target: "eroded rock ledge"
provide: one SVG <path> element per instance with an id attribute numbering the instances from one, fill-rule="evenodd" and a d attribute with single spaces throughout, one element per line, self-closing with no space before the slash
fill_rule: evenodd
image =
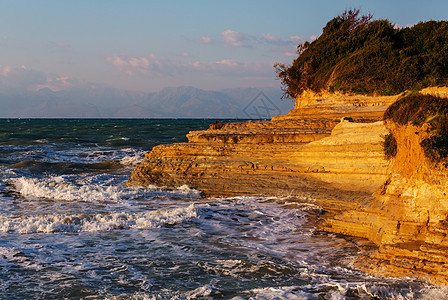
<path id="1" fill-rule="evenodd" d="M 297 193 L 308 193 L 317 198 L 343 199 L 341 191 L 358 195 L 349 197 L 356 201 L 362 201 L 369 197 L 384 181 L 388 172 L 388 163 L 384 158 L 382 147 L 383 136 L 388 133 L 380 120 L 386 109 L 397 97 L 365 97 L 333 95 L 307 95 L 308 98 L 286 116 L 275 117 L 270 121 L 258 121 L 237 123 L 213 124 L 209 130 L 191 132 L 187 135 L 189 143 L 156 146 L 145 155 L 145 159 L 133 172 L 127 185 L 153 185 L 173 187 L 186 184 L 200 190 L 207 196 L 219 196 L 253 194 L 276 195 L 293 195 Z"/>
<path id="2" fill-rule="evenodd" d="M 174 187 L 186 184 L 200 190 L 207 196 L 221 196 L 253 194 L 274 195 L 307 195 L 313 197 L 327 212 L 319 225 L 321 229 L 341 234 L 364 238 L 374 242 L 377 246 L 373 252 L 369 252 L 357 263 L 360 267 L 377 275 L 396 276 L 414 275 L 426 278 L 435 283 L 448 284 L 448 173 L 445 166 L 436 165 L 425 158 L 420 143 L 426 136 L 427 132 L 421 128 L 389 122 L 385 125 L 381 120 L 385 109 L 399 97 L 364 97 L 336 95 L 306 94 L 296 102 L 296 108 L 287 115 L 276 117 L 269 121 L 259 121 L 239 123 L 213 124 L 209 130 L 191 132 L 187 135 L 189 143 L 156 146 L 145 155 L 145 159 L 132 173 L 127 185 L 153 185 Z M 398 154 L 392 162 L 385 160 L 382 145 L 385 134 L 394 133 L 398 146 Z M 440 89 L 432 89 L 425 92 L 440 94 Z M 446 87 L 442 92 L 447 93 Z"/>
<path id="3" fill-rule="evenodd" d="M 378 245 L 378 249 L 367 258 L 359 261 L 359 266 L 365 270 L 380 274 L 394 276 L 408 276 L 413 275 L 426 278 L 435 283 L 448 284 L 448 203 L 447 199 L 448 191 L 448 173 L 445 166 L 430 161 L 424 154 L 420 142 L 428 136 L 428 132 L 424 128 L 387 122 L 387 127 L 393 134 L 397 141 L 398 149 L 390 174 L 381 188 L 375 193 L 373 201 L 354 210 L 350 210 L 333 218 L 328 219 L 322 228 L 326 230 L 343 234 L 367 238 Z"/>

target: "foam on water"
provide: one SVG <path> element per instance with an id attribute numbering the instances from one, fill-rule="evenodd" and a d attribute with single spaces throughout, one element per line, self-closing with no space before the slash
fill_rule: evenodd
<path id="1" fill-rule="evenodd" d="M 114 202 L 145 197 L 160 197 L 164 196 L 178 198 L 193 198 L 197 199 L 201 197 L 200 191 L 191 189 L 187 186 L 182 186 L 176 189 L 169 190 L 153 186 L 146 188 L 124 188 L 124 182 L 117 182 L 115 177 L 107 175 L 101 175 L 89 177 L 73 176 L 52 176 L 40 179 L 23 177 L 9 179 L 11 183 L 14 187 L 15 191 L 27 198 L 31 199 L 42 198 L 67 201 L 104 202 Z"/>
<path id="2" fill-rule="evenodd" d="M 235 296 L 230 299 L 235 300 L 242 300 L 246 299 L 255 300 L 309 300 L 313 299 L 317 300 L 322 299 L 336 300 L 355 299 L 378 299 L 401 300 L 434 300 L 447 299 L 448 295 L 448 290 L 444 287 L 439 287 L 429 286 L 417 292 L 410 289 L 401 293 L 387 291 L 385 286 L 379 292 L 377 287 L 367 287 L 363 282 L 349 287 L 342 287 L 341 285 L 327 286 L 320 292 L 311 292 L 306 287 L 294 286 L 284 286 L 257 288 L 240 292 L 240 296 Z M 141 293 L 131 294 L 125 294 L 108 298 L 106 298 L 111 300 L 132 299 L 138 300 L 155 299 L 214 299 L 215 296 L 221 298 L 222 296 L 221 291 L 212 284 L 208 284 L 190 291 L 176 295 L 173 293 L 167 292 L 159 295 Z"/>
<path id="3" fill-rule="evenodd" d="M 117 213 L 89 215 L 82 214 L 74 215 L 55 215 L 23 216 L 19 217 L 15 216 L 0 216 L 0 231 L 6 233 L 17 233 L 21 234 L 40 233 L 71 232 L 102 232 L 115 230 L 132 229 L 149 229 L 169 225 L 173 225 L 189 221 L 197 217 L 195 205 L 192 204 L 187 207 L 167 210 L 156 210 L 143 213 Z"/>
<path id="4" fill-rule="evenodd" d="M 35 161 L 43 163 L 59 163 L 64 162 L 86 164 L 99 163 L 107 161 L 116 161 L 120 163 L 124 166 L 132 167 L 139 163 L 143 158 L 146 151 L 141 149 L 127 148 L 120 149 L 106 148 L 87 148 L 80 145 L 78 146 L 74 146 L 68 149 L 60 149 L 61 146 L 50 144 L 45 146 L 37 145 L 20 146 L 22 145 L 6 146 L 2 145 L 0 149 L 15 154 L 12 156 L 5 157 L 5 159 L 14 161 L 15 163 L 25 161 Z"/>
<path id="5" fill-rule="evenodd" d="M 236 299 L 448 299 L 448 290 L 410 278 L 394 279 L 373 277 L 353 268 L 352 261 L 360 256 L 356 246 L 341 237 L 318 231 L 310 221 L 322 211 L 311 198 L 298 196 L 284 197 L 245 197 L 202 199 L 200 192 L 185 186 L 174 189 L 152 186 L 144 188 L 128 188 L 125 184 L 133 167 L 143 159 L 145 151 L 158 144 L 185 140 L 186 130 L 207 128 L 209 123 L 200 125 L 197 120 L 28 120 L 0 126 L 0 195 L 0 299 L 211 299 L 215 298 Z"/>

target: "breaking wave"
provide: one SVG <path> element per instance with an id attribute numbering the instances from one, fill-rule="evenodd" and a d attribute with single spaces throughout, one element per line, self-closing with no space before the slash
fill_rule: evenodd
<path id="1" fill-rule="evenodd" d="M 124 188 L 124 182 L 114 182 L 117 178 L 106 175 L 100 175 L 96 176 L 83 178 L 67 176 L 53 176 L 41 179 L 21 177 L 9 180 L 13 186 L 15 191 L 27 198 L 44 198 L 67 201 L 104 202 L 117 202 L 123 200 L 142 198 L 148 197 L 152 198 L 154 197 L 193 198 L 197 199 L 201 197 L 201 193 L 197 190 L 191 189 L 187 186 L 182 186 L 176 189 L 169 190 L 153 186 L 146 188 Z"/>
<path id="2" fill-rule="evenodd" d="M 6 233 L 17 233 L 21 234 L 40 233 L 71 232 L 99 232 L 128 229 L 147 229 L 187 222 L 197 217 L 196 206 L 192 204 L 187 207 L 170 209 L 171 210 L 157 210 L 141 213 L 126 213 L 124 212 L 118 213 L 87 215 L 83 214 L 73 215 L 52 215 L 9 217 L 3 216 L 0 217 L 0 231 Z"/>

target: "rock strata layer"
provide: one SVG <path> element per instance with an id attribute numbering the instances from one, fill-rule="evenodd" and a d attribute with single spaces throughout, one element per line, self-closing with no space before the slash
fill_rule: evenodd
<path id="1" fill-rule="evenodd" d="M 359 263 L 361 267 L 372 272 L 395 276 L 405 276 L 414 275 L 427 278 L 434 283 L 448 284 L 448 203 L 447 199 L 448 191 L 448 173 L 445 166 L 431 162 L 425 155 L 419 143 L 428 136 L 427 130 L 410 125 L 399 125 L 389 121 L 386 125 L 396 138 L 398 147 L 397 152 L 391 171 L 384 184 L 375 194 L 375 198 L 369 204 L 347 212 L 330 219 L 322 227 L 327 230 L 348 235 L 367 238 L 379 246 L 378 250 L 371 254 L 369 258 Z"/>
<path id="2" fill-rule="evenodd" d="M 380 119 L 386 109 L 397 97 L 368 97 L 308 94 L 306 99 L 286 116 L 276 117 L 269 121 L 259 121 L 219 124 L 212 124 L 208 130 L 191 132 L 187 135 L 188 143 L 156 146 L 145 155 L 145 159 L 133 172 L 127 185 L 154 185 L 172 187 L 187 185 L 199 189 L 207 196 L 217 196 L 255 194 L 274 195 L 291 195 L 308 192 L 320 198 L 325 197 L 341 198 L 339 191 L 357 192 L 369 197 L 384 181 L 388 171 L 388 163 L 384 158 L 382 147 L 383 136 L 388 133 Z"/>
<path id="3" fill-rule="evenodd" d="M 358 262 L 358 266 L 377 275 L 396 276 L 406 276 L 413 275 L 426 278 L 435 283 L 448 284 L 448 173 L 445 165 L 435 164 L 427 159 L 420 144 L 429 134 L 425 128 L 396 124 L 388 120 L 386 127 L 381 120 L 385 109 L 399 97 L 375 97 L 304 93 L 296 102 L 296 107 L 288 115 L 275 117 L 270 121 L 259 121 L 238 123 L 212 124 L 209 130 L 191 132 L 187 135 L 188 143 L 158 146 L 146 154 L 144 160 L 132 173 L 127 185 L 155 185 L 173 187 L 187 184 L 200 190 L 207 196 L 220 196 L 253 194 L 274 195 L 309 195 L 328 212 L 321 218 L 320 229 L 350 236 L 365 238 L 378 245 Z M 382 142 L 390 130 L 397 142 L 397 154 L 392 163 L 384 158 Z M 427 88 L 421 92 L 441 96 L 448 97 L 448 88 Z"/>

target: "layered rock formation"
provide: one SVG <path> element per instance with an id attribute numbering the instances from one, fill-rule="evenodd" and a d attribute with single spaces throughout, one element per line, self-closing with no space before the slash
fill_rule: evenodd
<path id="1" fill-rule="evenodd" d="M 307 95 L 304 101 L 287 115 L 276 117 L 269 121 L 258 121 L 238 123 L 213 124 L 209 130 L 192 132 L 187 135 L 189 143 L 157 146 L 145 155 L 145 160 L 134 170 L 127 185 L 153 185 L 173 187 L 186 184 L 200 190 L 207 196 L 216 196 L 254 194 L 275 195 L 293 195 L 299 193 L 307 193 L 319 199 L 343 199 L 342 190 L 354 201 L 363 201 L 384 182 L 388 171 L 388 163 L 384 158 L 382 146 L 383 136 L 388 133 L 380 120 L 384 111 L 397 97 L 367 97 L 332 95 Z M 357 193 L 355 197 L 349 193 Z"/>
<path id="2" fill-rule="evenodd" d="M 426 157 L 419 143 L 430 135 L 425 128 L 408 125 L 398 125 L 390 121 L 386 125 L 396 138 L 398 147 L 391 172 L 384 184 L 375 194 L 374 200 L 367 205 L 347 212 L 328 220 L 323 227 L 327 230 L 348 235 L 367 238 L 379 246 L 378 250 L 371 254 L 368 260 L 363 259 L 360 266 L 366 270 L 393 276 L 409 276 L 410 274 L 425 277 L 436 283 L 448 284 L 448 203 L 447 199 L 448 191 L 448 173 L 445 165 L 432 162 Z"/>
<path id="3" fill-rule="evenodd" d="M 387 122 L 386 127 L 381 120 L 385 109 L 398 97 L 366 97 L 335 95 L 319 95 L 306 93 L 296 101 L 296 108 L 287 115 L 275 117 L 270 121 L 258 121 L 238 123 L 212 124 L 209 130 L 189 132 L 188 143 L 155 146 L 132 174 L 127 185 L 154 185 L 172 187 L 186 184 L 200 190 L 207 196 L 219 196 L 252 194 L 275 195 L 309 195 L 327 211 L 319 225 L 321 229 L 341 234 L 369 239 L 377 245 L 376 250 L 360 260 L 358 265 L 365 270 L 380 274 L 395 276 L 405 276 L 414 275 L 427 278 L 436 283 L 448 284 L 448 201 L 448 173 L 445 166 L 433 163 L 425 157 L 420 144 L 429 134 L 425 128 Z M 384 158 L 383 147 L 384 136 L 390 132 L 395 136 L 398 146 L 398 152 L 392 163 Z M 430 88 L 423 92 L 438 95 L 447 93 L 447 89 Z"/>

